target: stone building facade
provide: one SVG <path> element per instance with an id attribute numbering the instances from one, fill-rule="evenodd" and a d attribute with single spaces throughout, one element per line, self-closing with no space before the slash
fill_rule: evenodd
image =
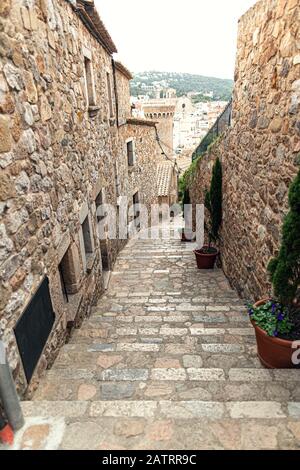
<path id="1" fill-rule="evenodd" d="M 113 56 L 116 49 L 91 0 L 2 0 L 0 7 L 0 230 L 0 339 L 4 341 L 16 382 L 21 393 L 35 386 L 37 380 L 45 368 L 50 367 L 59 349 L 72 329 L 79 326 L 103 290 L 103 272 L 111 270 L 118 252 L 127 240 L 99 239 L 97 227 L 99 222 L 97 211 L 103 202 L 117 207 L 120 196 L 149 204 L 156 201 L 156 165 L 158 156 L 156 140 L 155 123 L 135 120 L 130 118 L 129 87 L 130 74 L 124 66 L 114 61 Z"/>
<path id="2" fill-rule="evenodd" d="M 223 193 L 223 221 L 220 244 L 223 268 L 230 281 L 242 296 L 257 299 L 268 294 L 271 286 L 268 281 L 267 266 L 271 257 L 277 254 L 280 243 L 282 221 L 288 209 L 287 200 L 289 186 L 299 169 L 300 157 L 300 0 L 261 0 L 240 19 L 231 126 L 206 155 L 198 160 L 197 166 L 189 184 L 193 203 L 201 203 L 204 199 L 204 190 L 209 184 L 212 166 L 217 155 L 221 158 L 224 176 Z"/>
<path id="3" fill-rule="evenodd" d="M 151 120 L 157 122 L 157 128 L 160 141 L 168 157 L 173 157 L 174 150 L 173 145 L 173 133 L 174 123 L 175 103 L 169 103 L 169 100 L 157 100 L 157 102 L 148 102 L 143 105 L 143 109 L 144 113 L 146 119 Z"/>

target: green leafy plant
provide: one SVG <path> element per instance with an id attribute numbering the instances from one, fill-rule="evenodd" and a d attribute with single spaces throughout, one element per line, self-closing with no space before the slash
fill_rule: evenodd
<path id="1" fill-rule="evenodd" d="M 219 237 L 219 231 L 222 221 L 222 166 L 219 158 L 217 158 L 214 164 L 212 172 L 212 177 L 211 181 L 210 190 L 206 190 L 205 199 L 204 205 L 208 211 L 209 215 L 209 221 L 205 223 L 205 227 L 208 233 L 209 241 L 209 245 L 208 249 L 210 253 L 212 250 L 211 246 L 212 242 L 216 242 Z"/>
<path id="2" fill-rule="evenodd" d="M 259 307 L 248 305 L 249 313 L 253 321 L 271 336 L 285 335 L 293 332 L 296 327 L 296 317 L 300 312 L 300 305 L 297 299 L 300 285 L 300 170 L 297 176 L 290 186 L 288 198 L 290 209 L 284 220 L 282 228 L 282 238 L 281 245 L 278 256 L 272 259 L 268 265 L 268 269 L 273 287 L 274 295 L 276 300 L 272 300 Z"/>
<path id="3" fill-rule="evenodd" d="M 280 334 L 285 334 L 289 333 L 292 329 L 292 324 L 290 320 L 289 312 L 288 308 L 284 308 L 281 303 L 271 300 L 258 307 L 255 307 L 249 303 L 248 307 L 248 311 L 251 319 L 262 329 L 270 336 L 276 337 Z"/>

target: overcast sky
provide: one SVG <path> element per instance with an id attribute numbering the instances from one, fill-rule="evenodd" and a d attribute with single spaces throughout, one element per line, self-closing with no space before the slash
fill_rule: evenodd
<path id="1" fill-rule="evenodd" d="M 254 0 L 95 0 L 98 11 L 113 39 L 119 52 L 117 58 L 133 72 L 152 70 L 195 73 L 223 78 L 233 78 L 234 69 L 238 18 L 257 2 Z"/>

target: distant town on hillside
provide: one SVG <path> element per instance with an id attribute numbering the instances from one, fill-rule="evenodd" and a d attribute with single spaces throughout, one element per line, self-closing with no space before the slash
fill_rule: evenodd
<path id="1" fill-rule="evenodd" d="M 229 79 L 223 79 L 185 73 L 178 73 L 150 71 L 146 72 L 141 72 L 134 74 L 134 78 L 131 82 L 131 96 L 147 95 L 151 98 L 156 98 L 159 91 L 165 88 L 174 88 L 178 97 L 186 95 L 190 95 L 194 103 L 200 102 L 219 101 L 229 101 L 231 97 L 234 81 Z"/>

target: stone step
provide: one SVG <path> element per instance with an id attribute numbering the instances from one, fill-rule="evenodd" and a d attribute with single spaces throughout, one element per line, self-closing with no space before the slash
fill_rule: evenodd
<path id="1" fill-rule="evenodd" d="M 93 450 L 97 451 L 132 450 L 149 450 L 164 451 L 177 450 L 181 451 L 190 450 L 276 450 L 299 449 L 299 423 L 295 422 L 293 418 L 256 419 L 244 418 L 209 419 L 204 417 L 198 418 L 170 418 L 160 417 L 150 418 L 121 416 L 115 417 L 105 416 L 88 418 L 61 416 L 47 418 L 34 415 L 27 418 L 25 427 L 17 433 L 14 450 Z"/>
<path id="2" fill-rule="evenodd" d="M 91 342 L 92 339 L 105 343 L 115 340 L 119 343 L 174 343 L 183 344 L 188 341 L 188 345 L 199 343 L 209 343 L 213 344 L 217 343 L 232 344 L 255 344 L 255 337 L 253 331 L 241 328 L 221 328 L 219 324 L 214 328 L 205 328 L 201 325 L 196 327 L 176 327 L 162 326 L 158 328 L 154 325 L 152 326 L 148 325 L 142 328 L 130 327 L 125 327 L 113 329 L 107 328 L 82 328 L 74 332 L 70 341 L 71 344 L 82 342 Z M 145 349 L 144 345 L 141 349 Z"/>
<path id="3" fill-rule="evenodd" d="M 81 377 L 73 378 L 69 372 L 69 378 L 51 375 L 43 379 L 34 397 L 35 402 L 44 400 L 53 401 L 60 400 L 73 401 L 80 400 L 84 401 L 97 400 L 150 400 L 165 399 L 178 401 L 182 400 L 223 401 L 229 402 L 238 400 L 249 401 L 254 401 L 258 399 L 265 401 L 300 401 L 300 391 L 299 382 L 270 381 L 270 382 L 255 381 L 241 382 L 229 380 L 223 381 L 187 381 L 183 382 L 169 381 L 116 381 L 110 382 L 97 380 L 93 378 L 88 378 L 87 374 L 82 373 Z"/>
<path id="4" fill-rule="evenodd" d="M 239 304 L 233 304 L 233 302 L 224 303 L 221 305 L 217 301 L 214 303 L 202 301 L 194 302 L 187 302 L 187 300 L 183 298 L 176 298 L 152 296 L 148 296 L 144 297 L 140 296 L 111 298 L 93 308 L 93 314 L 99 314 L 111 311 L 119 312 L 123 308 L 133 306 L 143 306 L 146 313 L 149 307 L 155 307 L 163 309 L 161 310 L 170 309 L 177 311 L 196 312 L 206 313 L 208 315 L 212 315 L 216 313 L 225 314 L 230 313 L 249 318 L 245 307 Z"/>
<path id="5" fill-rule="evenodd" d="M 170 336 L 184 336 L 188 335 L 193 336 L 217 336 L 228 335 L 236 337 L 254 336 L 254 329 L 247 324 L 244 324 L 240 327 L 235 324 L 223 324 L 215 327 L 210 323 L 205 326 L 203 321 L 185 322 L 180 322 L 183 326 L 178 325 L 179 322 L 174 321 L 173 323 L 168 321 L 163 321 L 158 325 L 154 325 L 151 329 L 155 328 L 156 332 L 155 335 Z M 83 336 L 100 337 L 107 337 L 109 333 L 117 332 L 119 336 L 134 336 L 142 334 L 141 332 L 150 328 L 149 323 L 145 320 L 145 326 L 143 325 L 144 317 L 139 318 L 133 318 L 136 320 L 134 325 L 132 324 L 128 325 L 129 321 L 125 326 L 119 327 L 120 326 L 105 321 L 101 322 L 91 320 L 91 323 L 85 322 L 82 327 L 73 331 L 73 336 L 81 336 L 83 331 Z M 149 315 L 151 323 L 155 324 L 160 319 L 159 315 L 153 314 L 154 315 Z M 177 315 L 171 317 L 172 320 L 176 320 Z M 178 317 L 182 320 L 183 317 Z M 161 317 L 163 319 L 167 317 Z"/>
<path id="6" fill-rule="evenodd" d="M 88 344 L 82 343 L 78 344 L 72 343 L 64 346 L 60 352 L 53 366 L 54 369 L 59 368 L 76 367 L 80 368 L 93 367 L 95 366 L 105 368 L 117 363 L 118 368 L 143 366 L 148 368 L 157 366 L 157 364 L 167 364 L 162 367 L 170 367 L 174 368 L 183 367 L 212 367 L 216 366 L 228 369 L 235 366 L 244 367 L 261 367 L 252 344 L 222 343 L 200 343 L 192 345 L 156 342 L 134 342 L 130 343 L 100 343 Z M 242 356 L 247 351 L 247 357 Z"/>
<path id="7" fill-rule="evenodd" d="M 108 314 L 104 315 L 94 316 L 83 324 L 81 328 L 97 328 L 102 327 L 115 328 L 120 326 L 125 327 L 129 324 L 137 324 L 136 327 L 144 327 L 143 324 L 150 326 L 165 326 L 172 327 L 172 324 L 180 324 L 183 326 L 193 327 L 200 323 L 204 326 L 213 328 L 221 324 L 226 327 L 230 326 L 238 328 L 248 328 L 248 332 L 251 330 L 253 335 L 255 330 L 249 327 L 249 322 L 248 318 L 245 319 L 235 316 L 228 318 L 224 315 L 210 316 L 203 314 L 179 314 L 174 311 L 174 315 L 170 314 L 166 316 L 160 314 L 150 315 L 126 315 L 122 314 L 114 316 Z M 232 323 L 235 325 L 230 325 Z"/>
<path id="8" fill-rule="evenodd" d="M 64 345 L 61 352 L 66 353 L 73 351 L 80 353 L 84 352 L 99 353 L 115 353 L 119 351 L 127 352 L 132 354 L 140 352 L 150 353 L 163 352 L 162 356 L 170 356 L 170 357 L 187 354 L 194 352 L 195 356 L 201 356 L 205 351 L 214 354 L 220 354 L 221 350 L 225 353 L 230 353 L 229 349 L 232 345 L 232 350 L 240 350 L 244 346 L 251 354 L 251 358 L 256 356 L 255 338 L 250 338 L 242 343 L 235 342 L 227 343 L 220 341 L 213 343 L 210 342 L 211 336 L 201 338 L 201 341 L 197 342 L 197 339 L 193 341 L 189 340 L 185 342 L 163 342 L 162 338 L 148 337 L 142 337 L 139 341 L 135 341 L 131 338 L 128 338 L 127 342 L 121 342 L 117 344 L 113 339 L 104 339 L 103 341 L 91 338 L 85 338 L 81 341 L 70 342 Z M 217 339 L 223 339 L 222 336 Z M 153 358 L 156 355 L 152 354 Z M 202 341 L 206 339 L 208 341 Z"/>
<path id="9" fill-rule="evenodd" d="M 241 402 L 230 403 L 214 402 L 207 403 L 191 401 L 178 403 L 164 401 L 139 403 L 129 402 L 96 402 L 92 405 L 85 402 L 65 402 L 44 402 L 34 404 L 22 403 L 26 419 L 25 426 L 17 433 L 13 449 L 82 450 L 221 450 L 259 450 L 298 449 L 300 444 L 298 416 L 297 406 L 290 404 L 285 407 L 279 402 L 252 402 L 249 410 L 249 403 Z M 257 410 L 253 419 L 253 410 Z"/>
<path id="10" fill-rule="evenodd" d="M 151 297 L 133 296 L 135 297 L 119 297 L 103 304 L 99 304 L 99 306 L 93 308 L 93 315 L 97 315 L 108 312 L 113 308 L 127 307 L 134 306 L 138 306 L 142 305 L 146 313 L 149 308 L 157 307 L 163 309 L 171 309 L 176 311 L 197 312 L 201 312 L 203 315 L 212 316 L 217 313 L 225 315 L 230 313 L 239 316 L 249 318 L 244 306 L 237 304 L 229 303 L 221 305 L 216 301 L 214 306 L 211 302 L 204 302 L 206 301 L 188 303 L 183 301 L 184 299 L 175 297 L 171 298 Z M 117 307 L 113 306 L 117 304 Z"/>
<path id="11" fill-rule="evenodd" d="M 47 377 L 73 379 L 95 379 L 99 381 L 106 381 L 115 382 L 124 381 L 137 382 L 160 381 L 166 381 L 183 382 L 187 381 L 194 382 L 209 382 L 220 381 L 224 383 L 229 381 L 234 382 L 248 383 L 257 382 L 269 382 L 274 384 L 278 382 L 289 383 L 296 383 L 300 386 L 300 377 L 299 370 L 284 370 L 269 370 L 258 367 L 233 367 L 227 370 L 216 367 L 211 367 L 207 368 L 203 367 L 159 367 L 145 368 L 141 367 L 130 368 L 126 367 L 120 368 L 116 367 L 106 368 L 100 367 L 96 364 L 92 364 L 87 367 L 82 367 L 70 366 L 66 368 L 53 368 L 47 372 Z"/>
<path id="12" fill-rule="evenodd" d="M 250 419 L 254 418 L 267 420 L 291 418 L 296 420 L 300 420 L 300 402 L 290 402 L 282 403 L 279 401 L 235 401 L 231 402 L 215 401 L 183 400 L 179 401 L 159 400 L 125 400 L 121 401 L 117 400 L 104 400 L 100 401 L 50 401 L 22 402 L 22 408 L 25 417 L 66 417 L 73 418 L 86 417 L 95 418 L 104 416 L 111 417 L 173 418 L 178 419 L 205 418 L 213 420 L 222 418 L 241 419 Z"/>

